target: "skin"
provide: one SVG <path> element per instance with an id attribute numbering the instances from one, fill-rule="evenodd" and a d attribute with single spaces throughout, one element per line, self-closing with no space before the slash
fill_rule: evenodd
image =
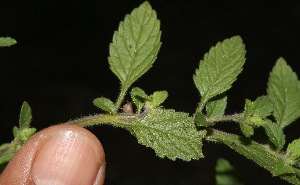
<path id="1" fill-rule="evenodd" d="M 49 184 L 58 185 L 65 184 L 63 185 L 89 184 L 100 185 L 104 184 L 105 170 L 105 156 L 103 148 L 97 137 L 87 130 L 81 127 L 67 124 L 62 124 L 60 125 L 52 126 L 37 133 L 29 140 L 25 143 L 8 165 L 0 176 L 0 184 L 21 185 L 40 185 Z"/>

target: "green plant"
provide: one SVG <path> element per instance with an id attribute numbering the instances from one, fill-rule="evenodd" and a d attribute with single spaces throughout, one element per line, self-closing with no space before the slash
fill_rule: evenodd
<path id="1" fill-rule="evenodd" d="M 284 149 L 285 141 L 284 128 L 296 120 L 300 115 L 300 84 L 297 76 L 287 64 L 283 58 L 278 59 L 270 75 L 266 95 L 259 97 L 253 101 L 246 99 L 244 110 L 240 113 L 229 115 L 225 114 L 227 103 L 226 91 L 230 88 L 241 72 L 244 64 L 246 51 L 242 40 L 239 36 L 235 36 L 218 43 L 206 53 L 193 77 L 195 85 L 201 95 L 201 99 L 195 113 L 191 115 L 171 109 L 164 109 L 161 105 L 166 99 L 168 95 L 167 91 L 157 91 L 149 95 L 139 87 L 131 88 L 133 83 L 152 67 L 161 45 L 160 38 L 161 34 L 159 21 L 149 3 L 146 2 L 136 9 L 121 22 L 118 31 L 114 32 L 113 41 L 110 45 L 110 55 L 108 59 L 112 72 L 117 76 L 121 83 L 121 92 L 115 102 L 103 97 L 96 98 L 93 103 L 106 113 L 94 115 L 71 121 L 68 123 L 84 127 L 99 124 L 108 124 L 124 128 L 137 138 L 140 144 L 153 148 L 159 157 L 166 157 L 173 160 L 180 159 L 187 161 L 205 157 L 202 153 L 202 140 L 223 143 L 244 156 L 271 172 L 273 176 L 277 176 L 293 184 L 300 184 L 299 175 L 299 140 L 295 140 Z M 14 134 L 15 138 L 13 142 L 5 144 L 0 147 L 0 163 L 8 162 L 22 145 L 36 130 L 29 127 L 31 112 L 28 104 L 24 102 L 20 116 L 20 128 L 14 128 Z M 236 122 L 242 131 L 240 135 L 228 133 L 215 129 L 213 125 L 225 121 Z M 251 137 L 259 126 L 264 128 L 270 142 L 266 144 L 258 144 Z M 129 91 L 135 107 L 134 111 L 129 103 L 122 107 L 125 96 Z M 2 46 L 11 45 L 2 39 Z"/>

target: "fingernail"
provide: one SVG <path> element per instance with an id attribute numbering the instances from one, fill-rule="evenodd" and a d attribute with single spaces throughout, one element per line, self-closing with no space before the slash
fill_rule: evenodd
<path id="1" fill-rule="evenodd" d="M 88 184 L 93 184 L 98 174 L 100 166 L 100 161 L 97 155 L 95 150 L 92 146 L 88 139 L 81 134 L 77 132 L 71 131 L 62 131 L 49 136 L 38 151 L 35 159 L 33 163 L 32 174 L 32 179 L 36 185 L 65 185 Z"/>

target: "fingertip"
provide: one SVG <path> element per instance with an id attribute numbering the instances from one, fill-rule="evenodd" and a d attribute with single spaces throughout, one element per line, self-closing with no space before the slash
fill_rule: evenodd
<path id="1" fill-rule="evenodd" d="M 103 184 L 105 171 L 105 156 L 103 148 L 99 140 L 92 133 L 85 129 L 80 127 L 68 124 L 63 124 L 47 128 L 36 134 L 27 142 L 23 146 L 18 152 L 14 158 L 9 164 L 0 177 L 0 184 L 25 184 L 32 181 L 36 184 L 46 184 L 50 182 L 59 181 L 64 184 L 73 184 L 81 181 L 84 184 L 91 184 L 92 181 L 95 184 Z"/>

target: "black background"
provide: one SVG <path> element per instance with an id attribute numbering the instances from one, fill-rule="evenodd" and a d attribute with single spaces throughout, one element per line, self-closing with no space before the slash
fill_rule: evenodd
<path id="1" fill-rule="evenodd" d="M 9 48 L 0 48 L 0 125 L 1 143 L 12 140 L 12 127 L 17 124 L 21 104 L 25 100 L 30 103 L 33 113 L 33 126 L 40 129 L 76 118 L 100 112 L 91 104 L 94 98 L 104 96 L 116 100 L 120 87 L 118 80 L 109 69 L 107 60 L 108 46 L 112 39 L 113 32 L 118 28 L 119 21 L 123 20 L 124 16 L 143 2 L 135 0 L 97 0 L 50 1 L 40 0 L 15 1 L 0 0 L 0 36 L 11 36 L 17 40 L 18 44 Z M 162 39 L 163 44 L 154 67 L 133 85 L 141 87 L 149 94 L 156 90 L 167 90 L 170 96 L 163 106 L 177 110 L 193 113 L 199 100 L 199 95 L 193 84 L 192 75 L 206 51 L 217 42 L 238 34 L 243 38 L 247 51 L 247 59 L 243 72 L 234 86 L 228 93 L 229 97 L 228 114 L 242 111 L 245 98 L 253 100 L 258 96 L 265 94 L 266 85 L 269 73 L 277 59 L 282 55 L 296 72 L 300 73 L 300 54 L 299 50 L 300 34 L 300 2 L 294 1 L 195 1 L 150 1 L 152 7 L 156 10 L 161 21 Z M 191 162 L 173 161 L 157 158 L 152 150 L 140 145 L 127 131 L 109 126 L 88 128 L 101 140 L 106 153 L 107 165 L 106 185 L 121 184 L 136 185 L 145 184 L 179 185 L 214 184 L 214 168 L 217 157 L 225 157 L 232 162 L 245 184 L 273 184 L 288 184 L 278 178 L 272 178 L 271 174 L 223 145 L 205 142 L 203 151 L 206 158 Z M 296 124 L 285 129 L 288 142 L 298 137 L 300 127 Z M 262 142 L 267 142 L 262 129 L 253 137 Z M 240 128 L 230 123 L 223 123 L 232 125 L 229 131 L 238 133 Z"/>

